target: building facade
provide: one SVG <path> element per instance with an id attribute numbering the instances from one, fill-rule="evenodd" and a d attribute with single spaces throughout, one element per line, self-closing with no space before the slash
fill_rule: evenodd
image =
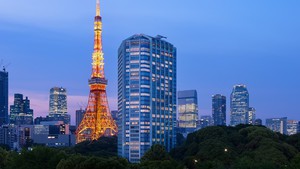
<path id="1" fill-rule="evenodd" d="M 4 124 L 8 124 L 9 120 L 8 115 L 8 71 L 7 73 L 5 69 L 2 70 L 4 71 L 0 71 L 0 99 L 0 126 Z"/>
<path id="2" fill-rule="evenodd" d="M 50 89 L 49 109 L 49 117 L 53 118 L 56 121 L 63 119 L 65 120 L 63 120 L 66 124 L 70 124 L 70 116 L 71 115 L 67 114 L 67 91 L 65 88 L 59 87 L 54 87 Z"/>
<path id="3" fill-rule="evenodd" d="M 287 117 L 283 117 L 281 118 L 274 118 L 266 119 L 266 127 L 275 132 L 279 132 L 279 133 L 287 135 Z"/>
<path id="4" fill-rule="evenodd" d="M 185 91 L 178 91 L 178 117 L 177 115 L 178 121 L 178 132 L 183 134 L 185 136 L 189 133 L 194 132 L 197 128 L 197 122 L 199 118 L 198 115 L 198 106 L 197 91 L 195 90 L 187 90 Z"/>
<path id="5" fill-rule="evenodd" d="M 300 129 L 300 122 L 297 120 L 288 120 L 287 123 L 287 134 L 289 135 L 293 135 L 299 133 Z"/>
<path id="6" fill-rule="evenodd" d="M 1 126 L 0 127 L 0 144 L 4 144 L 9 146 L 12 149 L 17 149 L 18 147 L 18 135 L 17 128 L 13 125 L 3 125 Z"/>
<path id="7" fill-rule="evenodd" d="M 255 108 L 251 107 L 250 107 L 248 111 L 248 124 L 253 125 L 255 125 L 256 116 L 256 112 Z"/>
<path id="8" fill-rule="evenodd" d="M 214 124 L 214 122 L 212 116 L 208 115 L 205 115 L 201 116 L 199 121 L 198 122 L 198 129 L 202 129 L 207 127 L 215 125 Z"/>
<path id="9" fill-rule="evenodd" d="M 226 96 L 220 95 L 221 94 L 217 94 L 212 96 L 212 112 L 213 122 L 215 126 L 222 125 L 222 126 L 226 126 Z"/>
<path id="10" fill-rule="evenodd" d="M 142 34 L 137 34 L 123 41 L 119 48 L 118 55 L 118 137 L 118 155 L 126 158 L 131 162 L 139 162 L 144 153 L 154 144 L 160 144 L 165 146 L 168 151 L 176 145 L 176 84 L 176 48 L 170 43 L 164 40 L 162 36 L 153 37 Z"/>
<path id="11" fill-rule="evenodd" d="M 22 94 L 14 94 L 14 104 L 10 106 L 10 124 L 21 125 L 32 125 L 33 123 L 33 109 L 30 109 L 30 100 L 26 96 L 25 99 L 24 99 Z"/>
<path id="12" fill-rule="evenodd" d="M 249 122 L 249 113 L 248 115 L 249 107 L 249 94 L 246 85 L 242 85 L 235 85 L 231 94 L 230 107 L 231 111 L 230 118 L 230 124 L 231 126 L 235 126 L 239 124 L 248 124 Z"/>
<path id="13" fill-rule="evenodd" d="M 76 129 L 78 127 L 82 120 L 86 111 L 82 109 L 78 110 L 76 110 Z"/>
<path id="14" fill-rule="evenodd" d="M 262 120 L 260 119 L 255 119 L 254 125 L 258 125 L 258 126 L 262 125 Z"/>

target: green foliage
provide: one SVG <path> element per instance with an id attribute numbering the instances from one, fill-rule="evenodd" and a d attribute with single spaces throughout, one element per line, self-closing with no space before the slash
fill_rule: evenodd
<path id="1" fill-rule="evenodd" d="M 65 160 L 61 160 L 59 164 L 57 165 L 56 169 L 121 169 L 125 168 L 124 169 L 128 168 L 129 163 L 124 159 L 118 158 L 112 158 L 106 159 L 108 158 L 92 157 L 86 157 L 79 155 L 74 155 Z"/>
<path id="2" fill-rule="evenodd" d="M 31 151 L 24 150 L 19 154 L 14 154 L 11 162 L 9 166 L 7 167 L 10 169 L 55 169 L 57 164 L 61 161 L 60 160 L 64 159 L 68 156 L 62 151 L 51 148 L 45 147 L 36 147 Z"/>
<path id="3" fill-rule="evenodd" d="M 84 155 L 93 156 L 104 157 L 108 157 L 117 156 L 117 137 L 101 137 L 101 138 L 97 140 L 92 142 L 88 141 L 83 142 L 76 145 L 75 146 L 75 147 L 68 149 L 66 149 L 67 152 L 71 154 L 75 154 L 78 153 Z"/>
<path id="4" fill-rule="evenodd" d="M 291 169 L 300 169 L 300 135 L 286 136 L 279 133 L 275 133 L 262 126 L 240 125 L 236 127 L 217 126 L 206 128 L 187 135 L 189 137 L 169 153 L 160 145 L 153 145 L 145 154 L 142 158 L 140 164 L 131 164 L 125 159 L 116 157 L 117 149 L 117 137 L 103 138 L 93 142 L 84 142 L 79 144 L 72 148 L 58 149 L 43 147 L 34 147 L 32 151 L 24 149 L 21 153 L 18 153 L 0 148 L 0 169 L 254 169 L 282 169 L 286 168 Z"/>
<path id="5" fill-rule="evenodd" d="M 0 169 L 6 168 L 4 167 L 7 166 L 9 159 L 9 153 L 5 150 L 2 148 L 0 148 Z"/>
<path id="6" fill-rule="evenodd" d="M 290 139 L 286 136 L 274 132 L 262 126 L 240 125 L 236 127 L 215 126 L 206 128 L 193 133 L 189 135 L 184 145 L 176 148 L 170 152 L 172 157 L 178 160 L 181 160 L 184 165 L 188 168 L 215 169 L 241 169 L 254 168 L 258 169 L 260 168 L 264 169 L 273 168 L 284 168 L 289 165 L 291 160 L 293 160 L 293 165 L 297 165 L 297 159 L 295 157 L 299 151 L 298 147 L 294 148 L 292 143 L 300 144 L 300 138 L 294 136 Z"/>

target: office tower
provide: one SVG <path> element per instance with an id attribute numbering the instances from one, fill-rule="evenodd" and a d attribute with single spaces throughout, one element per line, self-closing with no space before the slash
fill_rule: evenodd
<path id="1" fill-rule="evenodd" d="M 58 116 L 62 115 L 67 114 L 67 92 L 65 88 L 54 87 L 50 89 L 50 93 L 49 108 L 49 115 L 50 117 L 54 116 Z"/>
<path id="2" fill-rule="evenodd" d="M 198 113 L 198 108 L 197 91 L 195 90 L 187 90 L 185 91 L 178 91 L 178 132 L 184 134 L 182 135 L 186 135 L 189 133 L 193 132 L 197 129 Z"/>
<path id="3" fill-rule="evenodd" d="M 201 115 L 199 122 L 198 121 L 199 125 L 198 123 L 198 128 L 201 129 L 211 126 L 215 125 L 214 124 L 214 122 L 212 116 L 207 115 L 203 115 L 202 117 Z"/>
<path id="4" fill-rule="evenodd" d="M 116 110 L 112 110 L 111 113 L 113 119 L 117 122 L 118 116 L 118 111 Z"/>
<path id="5" fill-rule="evenodd" d="M 299 133 L 300 122 L 296 120 L 288 120 L 287 123 L 287 134 L 289 135 L 293 135 Z"/>
<path id="6" fill-rule="evenodd" d="M 76 129 L 78 127 L 82 120 L 84 116 L 85 112 L 85 110 L 81 109 L 80 110 L 76 110 Z"/>
<path id="7" fill-rule="evenodd" d="M 231 119 L 230 124 L 231 126 L 235 126 L 239 124 L 248 124 L 249 119 L 248 115 L 249 107 L 249 94 L 246 85 L 235 85 L 233 88 L 233 90 L 231 96 L 230 107 L 231 105 L 231 113 L 230 117 Z"/>
<path id="8" fill-rule="evenodd" d="M 118 137 L 118 155 L 126 158 L 131 162 L 139 162 L 144 153 L 154 144 L 160 144 L 165 146 L 168 151 L 176 145 L 176 134 L 175 130 L 176 124 L 176 48 L 170 43 L 164 40 L 162 36 L 153 37 L 142 34 L 137 34 L 123 41 L 119 48 L 118 55 L 118 110 L 119 114 L 118 125 L 119 130 Z"/>
<path id="9" fill-rule="evenodd" d="M 33 123 L 33 111 L 34 110 L 30 109 L 30 101 L 27 96 L 25 99 L 24 99 L 22 94 L 15 94 L 14 97 L 14 104 L 10 106 L 10 122 L 11 124 L 20 125 L 32 125 Z"/>
<path id="10" fill-rule="evenodd" d="M 262 125 L 262 120 L 260 119 L 255 119 L 254 125 Z"/>
<path id="11" fill-rule="evenodd" d="M 0 104 L 0 126 L 4 124 L 7 124 L 9 120 L 8 119 L 8 71 L 7 73 L 5 69 L 2 70 L 4 71 L 0 71 Z"/>
<path id="12" fill-rule="evenodd" d="M 222 125 L 226 126 L 226 97 L 222 95 L 218 94 L 212 96 L 212 112 L 213 122 L 215 126 Z"/>
<path id="13" fill-rule="evenodd" d="M 64 121 L 65 124 L 70 124 L 70 116 L 71 115 L 67 114 L 67 92 L 65 88 L 59 87 L 54 87 L 50 89 L 49 109 L 49 117 L 54 121 Z"/>
<path id="14" fill-rule="evenodd" d="M 107 85 L 107 80 L 104 73 L 104 55 L 102 49 L 102 18 L 100 14 L 100 2 L 101 1 L 97 0 L 96 5 L 96 14 L 94 22 L 94 51 L 92 57 L 93 62 L 92 65 L 92 71 L 91 78 L 89 81 L 90 90 L 90 94 L 87 107 L 86 112 L 81 122 L 76 131 L 76 142 L 79 143 L 83 141 L 87 141 L 96 140 L 103 136 L 113 136 L 117 134 L 118 130 L 117 126 L 115 122 L 111 116 L 108 104 L 106 89 Z"/>
<path id="15" fill-rule="evenodd" d="M 284 118 L 274 118 L 266 119 L 266 127 L 270 129 L 275 132 L 280 132 L 278 133 L 285 134 L 286 136 L 287 132 L 287 117 L 282 117 Z"/>

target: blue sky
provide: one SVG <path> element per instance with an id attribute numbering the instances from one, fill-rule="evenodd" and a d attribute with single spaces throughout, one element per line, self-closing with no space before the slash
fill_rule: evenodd
<path id="1" fill-rule="evenodd" d="M 105 57 L 105 72 L 109 81 L 108 94 L 111 109 L 116 109 L 117 85 L 117 50 L 122 40 L 136 33 L 143 33 L 154 36 L 158 34 L 168 37 L 168 41 L 174 44 L 178 51 L 178 90 L 194 89 L 198 91 L 200 115 L 211 114 L 211 95 L 219 93 L 226 95 L 228 100 L 227 111 L 229 116 L 229 97 L 233 85 L 242 83 L 247 85 L 250 95 L 250 105 L 256 108 L 258 117 L 262 118 L 287 116 L 291 119 L 300 120 L 299 100 L 300 90 L 300 65 L 300 21 L 299 0 L 282 1 L 266 0 L 251 0 L 246 1 L 234 0 L 192 0 L 188 1 L 154 0 L 150 1 L 130 0 L 106 0 L 101 3 L 101 12 L 103 19 L 103 41 Z M 69 95 L 69 111 L 73 115 L 75 110 L 86 104 L 89 91 L 87 81 L 90 75 L 91 69 L 90 63 L 93 45 L 93 18 L 95 14 L 95 1 L 88 1 L 54 0 L 50 1 L 30 0 L 22 0 L 14 1 L 0 0 L 0 58 L 6 63 L 11 63 L 8 68 L 10 81 L 10 96 L 18 92 L 30 97 L 36 116 L 48 114 L 48 98 L 50 88 L 54 86 L 66 87 Z M 75 116 L 71 119 L 74 123 Z"/>

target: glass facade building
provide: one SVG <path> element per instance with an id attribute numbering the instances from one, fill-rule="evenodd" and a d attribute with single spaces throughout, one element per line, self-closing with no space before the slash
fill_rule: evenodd
<path id="1" fill-rule="evenodd" d="M 14 97 L 14 105 L 11 105 L 10 108 L 10 122 L 11 124 L 20 125 L 32 125 L 33 123 L 33 111 L 34 110 L 30 109 L 30 101 L 27 96 L 25 99 L 24 99 L 22 94 L 15 94 Z"/>
<path id="2" fill-rule="evenodd" d="M 197 91 L 195 90 L 188 90 L 184 91 L 179 91 L 178 94 L 178 132 L 184 134 L 182 135 L 186 135 L 189 133 L 193 132 L 197 129 L 198 113 L 198 108 Z"/>
<path id="3" fill-rule="evenodd" d="M 176 134 L 175 130 L 176 126 L 176 48 L 170 43 L 164 40 L 162 36 L 153 37 L 142 34 L 137 34 L 123 41 L 119 48 L 118 55 L 118 143 L 118 154 L 123 157 L 134 163 L 139 162 L 144 153 L 154 144 L 160 144 L 165 146 L 168 151 L 176 145 Z"/>
<path id="4" fill-rule="evenodd" d="M 287 117 L 282 117 L 284 118 L 274 118 L 266 119 L 266 127 L 275 132 L 279 132 L 279 133 L 287 135 Z"/>
<path id="5" fill-rule="evenodd" d="M 246 85 L 235 85 L 231 94 L 230 107 L 231 111 L 230 118 L 230 124 L 231 126 L 235 126 L 239 124 L 248 124 L 249 122 L 249 113 L 248 115 L 249 107 L 249 94 Z"/>
<path id="6" fill-rule="evenodd" d="M 5 71 L 5 69 L 2 71 L 0 71 L 0 103 L 0 126 L 4 124 L 7 124 L 9 120 L 8 119 L 8 72 Z"/>
<path id="7" fill-rule="evenodd" d="M 55 87 L 50 89 L 49 109 L 49 117 L 53 118 L 55 120 L 62 120 L 67 124 L 71 123 L 70 122 L 70 116 L 71 115 L 67 114 L 67 92 L 65 88 L 59 87 Z"/>
<path id="8" fill-rule="evenodd" d="M 226 97 L 222 95 L 218 94 L 212 96 L 212 112 L 213 122 L 215 126 L 221 125 L 226 126 Z"/>

